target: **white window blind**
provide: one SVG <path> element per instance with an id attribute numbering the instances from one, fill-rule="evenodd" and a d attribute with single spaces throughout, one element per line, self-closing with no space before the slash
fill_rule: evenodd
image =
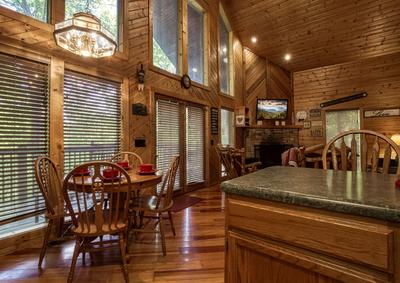
<path id="1" fill-rule="evenodd" d="M 157 169 L 162 171 L 164 173 L 167 171 L 171 161 L 174 156 L 180 155 L 180 110 L 179 103 L 161 99 L 157 99 L 156 106 L 156 163 Z M 180 173 L 178 169 L 176 177 L 174 190 L 180 189 Z"/>
<path id="2" fill-rule="evenodd" d="M 187 184 L 191 184 L 204 182 L 204 116 L 204 111 L 202 108 L 194 106 L 186 106 L 186 168 Z"/>
<path id="3" fill-rule="evenodd" d="M 34 160 L 40 155 L 48 155 L 48 129 L 49 113 L 48 109 L 49 103 L 48 80 L 48 65 L 0 53 L 0 182 L 0 222 L 30 214 L 43 211 L 45 207 L 44 201 L 34 179 Z"/>
<path id="4" fill-rule="evenodd" d="M 64 81 L 64 172 L 67 173 L 75 166 L 83 162 L 108 159 L 120 150 L 121 132 L 121 87 L 120 83 L 115 82 L 71 71 L 66 71 Z"/>

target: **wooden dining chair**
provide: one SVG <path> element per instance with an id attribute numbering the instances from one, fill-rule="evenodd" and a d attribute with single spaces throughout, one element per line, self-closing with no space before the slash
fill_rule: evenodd
<path id="1" fill-rule="evenodd" d="M 38 267 L 40 270 L 49 243 L 52 230 L 55 224 L 59 225 L 59 228 L 57 232 L 57 238 L 53 238 L 52 241 L 64 240 L 64 234 L 62 230 L 64 221 L 64 217 L 68 217 L 69 215 L 64 204 L 62 187 L 62 183 L 55 164 L 50 158 L 43 156 L 39 156 L 35 161 L 34 165 L 36 181 L 38 185 L 45 202 L 46 210 L 45 216 L 48 222 L 39 258 Z"/>
<path id="2" fill-rule="evenodd" d="M 235 163 L 234 154 L 232 148 L 228 146 L 223 146 L 219 143 L 216 148 L 220 161 L 224 168 L 226 175 L 228 179 L 232 179 L 237 177 L 240 175 L 239 174 L 235 167 Z"/>
<path id="3" fill-rule="evenodd" d="M 76 167 L 65 177 L 63 185 L 63 192 L 67 207 L 71 214 L 73 226 L 71 230 L 76 237 L 76 241 L 69 274 L 68 278 L 68 282 L 72 282 L 77 259 L 80 253 L 91 252 L 113 247 L 117 244 L 119 245 L 122 261 L 122 265 L 125 281 L 129 281 L 127 264 L 126 259 L 126 241 L 128 222 L 128 215 L 131 192 L 131 181 L 127 172 L 122 168 L 114 163 L 102 161 L 92 162 L 82 164 Z M 103 175 L 103 169 L 114 169 L 117 173 L 115 178 L 105 178 Z M 118 239 L 111 238 L 107 240 L 94 241 L 97 237 L 101 238 L 106 235 L 117 235 Z M 90 175 L 84 175 L 82 170 L 87 168 L 91 171 Z M 105 205 L 106 200 L 109 202 Z"/>
<path id="4" fill-rule="evenodd" d="M 135 217 L 137 211 L 141 215 L 139 227 L 135 227 L 132 231 L 136 233 L 138 232 L 151 233 L 160 233 L 161 235 L 163 256 L 166 256 L 166 250 L 165 235 L 163 219 L 163 214 L 167 213 L 171 226 L 174 237 L 176 235 L 171 212 L 170 210 L 173 204 L 173 191 L 177 172 L 179 165 L 180 157 L 176 155 L 172 160 L 169 167 L 162 184 L 161 188 L 156 196 L 142 196 L 134 198 L 131 208 L 131 216 Z M 155 214 L 156 224 L 154 229 L 147 229 L 147 225 L 143 225 L 143 219 L 154 218 L 148 214 Z M 155 229 L 158 223 L 159 230 Z"/>
<path id="5" fill-rule="evenodd" d="M 140 164 L 143 164 L 143 162 L 140 156 L 133 152 L 121 152 L 115 155 L 111 158 L 111 162 L 126 161 L 128 161 L 129 165 L 132 169 L 136 170 Z"/>
<path id="6" fill-rule="evenodd" d="M 393 152 L 397 161 L 397 169 L 396 174 L 400 175 L 400 148 L 390 139 L 382 134 L 368 130 L 352 130 L 339 134 L 330 140 L 325 146 L 322 154 L 323 168 L 328 169 L 327 155 L 330 150 L 332 158 L 331 162 L 334 170 L 348 170 L 357 171 L 358 165 L 358 159 L 360 156 L 360 169 L 364 172 L 368 171 L 388 174 L 391 160 L 392 152 Z M 382 168 L 379 168 L 380 153 L 383 157 Z M 351 137 L 350 145 L 346 145 L 345 138 L 347 137 Z M 357 144 L 357 136 L 359 136 L 359 144 Z M 341 162 L 338 162 L 339 157 Z M 340 144 L 336 145 L 338 141 Z"/>

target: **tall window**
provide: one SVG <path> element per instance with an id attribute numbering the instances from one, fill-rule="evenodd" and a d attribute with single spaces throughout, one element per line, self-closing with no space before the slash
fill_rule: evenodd
<path id="1" fill-rule="evenodd" d="M 48 0 L 27 0 L 23 1 L 17 0 L 0 0 L 0 5 L 15 11 L 34 18 L 41 21 L 46 22 L 48 21 Z"/>
<path id="2" fill-rule="evenodd" d="M 179 74 L 178 45 L 179 45 L 178 34 L 178 0 L 153 0 L 152 3 L 153 41 L 152 39 L 153 46 L 153 65 L 174 74 Z"/>
<path id="3" fill-rule="evenodd" d="M 118 152 L 120 148 L 121 132 L 121 87 L 120 83 L 107 80 L 66 70 L 64 81 L 64 167 L 65 173 L 69 172 L 76 165 L 87 161 L 108 159 L 113 155 Z"/>
<path id="4" fill-rule="evenodd" d="M 0 53 L 0 182 L 0 222 L 44 210 L 44 201 L 36 184 L 34 173 L 34 160 L 41 155 L 48 155 L 49 151 L 48 133 L 49 121 L 48 65 L 34 62 Z"/>
<path id="5" fill-rule="evenodd" d="M 339 111 L 327 111 L 325 117 L 326 115 L 326 140 L 327 142 L 340 133 L 351 130 L 360 130 L 360 110 L 341 110 Z M 345 142 L 350 145 L 351 141 L 351 136 L 347 136 L 349 137 L 345 137 Z M 336 146 L 340 146 L 339 144 Z"/>
<path id="6" fill-rule="evenodd" d="M 227 145 L 234 146 L 235 143 L 234 138 L 234 129 L 235 131 L 234 122 L 234 112 L 225 109 L 221 109 L 221 144 L 223 145 Z"/>
<path id="7" fill-rule="evenodd" d="M 205 150 L 204 145 L 205 140 L 204 139 L 204 111 L 201 107 L 191 106 L 186 106 L 186 173 L 187 178 L 186 183 L 191 184 L 204 182 L 204 154 Z"/>
<path id="8" fill-rule="evenodd" d="M 205 40 L 205 35 L 204 31 L 205 23 L 205 17 L 203 9 L 193 0 L 189 0 L 188 3 L 188 65 L 189 75 L 193 81 L 203 84 L 205 84 L 204 72 L 205 62 L 204 44 Z"/>
<path id="9" fill-rule="evenodd" d="M 221 13 L 219 19 L 219 50 L 220 84 L 220 91 L 226 94 L 233 95 L 231 88 L 231 54 L 232 50 L 230 37 L 230 33 L 231 29 L 223 11 L 221 7 Z"/>
<path id="10" fill-rule="evenodd" d="M 181 151 L 180 116 L 180 108 L 179 103 L 167 100 L 157 99 L 156 106 L 156 163 L 157 169 L 162 171 L 164 173 L 168 170 L 172 157 L 180 155 Z M 174 190 L 180 189 L 180 173 L 178 169 L 176 177 Z"/>
<path id="11" fill-rule="evenodd" d="M 93 0 L 88 2 L 89 6 L 87 7 L 86 1 L 80 0 L 65 0 L 65 19 L 69 19 L 73 17 L 73 14 L 80 12 L 85 12 L 88 7 L 91 13 L 101 20 L 101 24 L 113 35 L 115 40 L 118 41 L 119 37 L 119 0 Z"/>

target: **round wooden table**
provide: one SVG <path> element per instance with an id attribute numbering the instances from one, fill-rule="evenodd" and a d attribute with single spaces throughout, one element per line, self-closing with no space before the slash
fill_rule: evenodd
<path id="1" fill-rule="evenodd" d="M 156 185 L 162 181 L 162 174 L 159 170 L 155 174 L 144 175 L 137 173 L 136 169 L 129 169 L 125 171 L 127 171 L 130 177 L 131 181 L 131 190 L 138 191 L 144 188 L 151 187 Z M 79 175 L 74 177 L 76 185 L 81 185 L 88 186 L 92 186 L 92 174 L 83 176 Z M 122 191 L 124 188 L 124 184 L 126 184 L 126 180 L 123 179 L 119 187 Z M 107 184 L 114 185 L 120 181 L 116 180 L 117 181 L 104 183 L 105 187 Z M 83 178 L 83 183 L 82 181 Z"/>

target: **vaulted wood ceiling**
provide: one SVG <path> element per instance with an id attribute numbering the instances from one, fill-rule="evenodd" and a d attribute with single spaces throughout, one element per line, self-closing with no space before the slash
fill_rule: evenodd
<path id="1" fill-rule="evenodd" d="M 247 0 L 226 0 L 225 4 L 234 30 L 238 33 L 243 43 L 257 54 L 274 62 L 291 71 L 295 71 L 356 60 L 393 53 L 400 52 L 400 0 Z M 288 52 L 293 56 L 289 62 L 285 62 L 283 56 Z M 255 36 L 259 39 L 254 45 L 251 41 L 251 36 Z"/>

